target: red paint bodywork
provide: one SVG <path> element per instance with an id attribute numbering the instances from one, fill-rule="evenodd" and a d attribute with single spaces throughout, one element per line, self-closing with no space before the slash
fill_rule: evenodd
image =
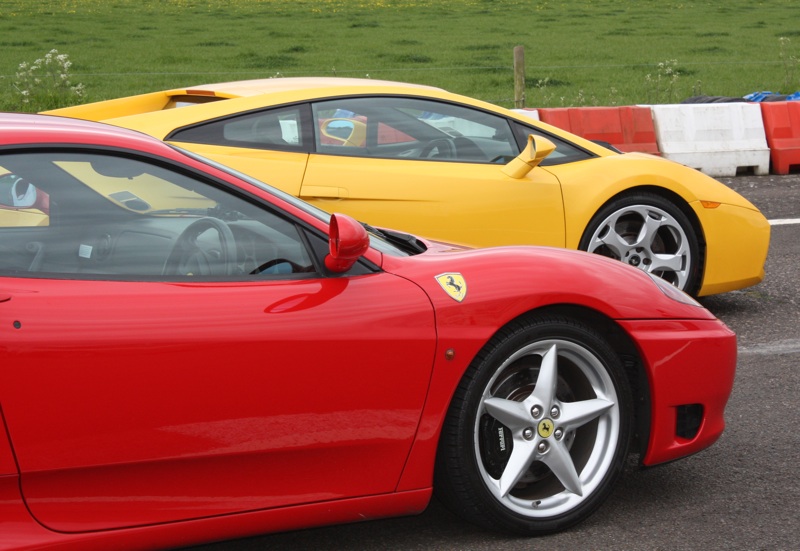
<path id="1" fill-rule="evenodd" d="M 736 363 L 736 336 L 705 309 L 667 298 L 644 273 L 605 258 L 568 250 L 526 247 L 457 251 L 431 242 L 428 253 L 398 258 L 370 249 L 363 256 L 381 270 L 365 275 L 264 282 L 187 283 L 0 278 L 0 549 L 147 549 L 177 546 L 332 523 L 418 513 L 430 500 L 437 439 L 451 396 L 472 359 L 503 325 L 540 309 L 566 308 L 619 327 L 634 344 L 646 385 L 640 391 L 650 404 L 643 463 L 650 465 L 679 458 L 710 446 L 721 434 Z M 201 171 L 239 187 L 327 233 L 325 223 L 272 194 L 144 136 L 119 129 L 63 119 L 0 115 L 0 149 L 19 143 L 86 143 L 139 151 Z M 697 436 L 688 441 L 675 435 L 676 407 L 685 404 L 703 404 L 705 416 Z M 445 272 L 460 272 L 469 288 L 461 303 L 444 292 L 434 277 Z"/>

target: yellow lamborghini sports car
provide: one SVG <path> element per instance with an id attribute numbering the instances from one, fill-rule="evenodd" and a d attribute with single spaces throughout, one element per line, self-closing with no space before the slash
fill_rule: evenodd
<path id="1" fill-rule="evenodd" d="M 691 294 L 702 296 L 746 287 L 762 281 L 770 234 L 769 223 L 754 205 L 723 184 L 695 170 L 655 156 L 621 152 L 497 106 L 432 87 L 366 79 L 320 78 L 280 78 L 214 84 L 157 92 L 50 111 L 57 115 L 95 120 L 136 129 L 244 172 L 330 211 L 346 213 L 370 225 L 395 228 L 438 240 L 475 246 L 530 244 L 580 249 L 612 257 L 658 275 Z"/>

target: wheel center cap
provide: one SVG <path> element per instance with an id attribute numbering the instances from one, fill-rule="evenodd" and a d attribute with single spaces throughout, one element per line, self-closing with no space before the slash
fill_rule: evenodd
<path id="1" fill-rule="evenodd" d="M 537 429 L 539 436 L 543 438 L 548 438 L 553 434 L 554 430 L 554 422 L 551 420 L 546 418 L 538 423 Z"/>
<path id="2" fill-rule="evenodd" d="M 634 255 L 629 259 L 629 263 L 631 266 L 638 267 L 641 262 L 641 260 L 639 256 L 638 255 Z"/>

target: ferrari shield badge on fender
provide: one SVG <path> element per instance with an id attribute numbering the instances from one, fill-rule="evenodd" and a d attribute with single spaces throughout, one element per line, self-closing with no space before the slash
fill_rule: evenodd
<path id="1" fill-rule="evenodd" d="M 446 273 L 436 276 L 436 279 L 440 285 L 448 295 L 458 302 L 462 302 L 466 296 L 467 288 L 464 277 L 459 273 Z"/>

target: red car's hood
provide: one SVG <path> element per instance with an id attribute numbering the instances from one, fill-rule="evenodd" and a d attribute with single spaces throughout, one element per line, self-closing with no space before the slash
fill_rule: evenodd
<path id="1" fill-rule="evenodd" d="M 532 309 L 552 304 L 570 304 L 595 310 L 613 319 L 714 319 L 713 315 L 686 295 L 684 302 L 668 297 L 647 273 L 614 260 L 585 252 L 545 247 L 522 246 L 474 249 L 444 243 L 425 241 L 430 249 L 421 255 L 400 258 L 384 256 L 383 270 L 416 282 L 431 298 L 436 308 L 450 307 L 467 308 L 498 308 L 498 316 L 511 318 Z M 450 296 L 436 277 L 444 274 L 456 274 L 462 278 L 467 290 L 460 302 Z"/>
<path id="2" fill-rule="evenodd" d="M 434 254 L 458 252 L 472 250 L 475 248 L 469 246 L 444 242 L 425 239 L 421 239 L 428 248 L 427 254 Z"/>

